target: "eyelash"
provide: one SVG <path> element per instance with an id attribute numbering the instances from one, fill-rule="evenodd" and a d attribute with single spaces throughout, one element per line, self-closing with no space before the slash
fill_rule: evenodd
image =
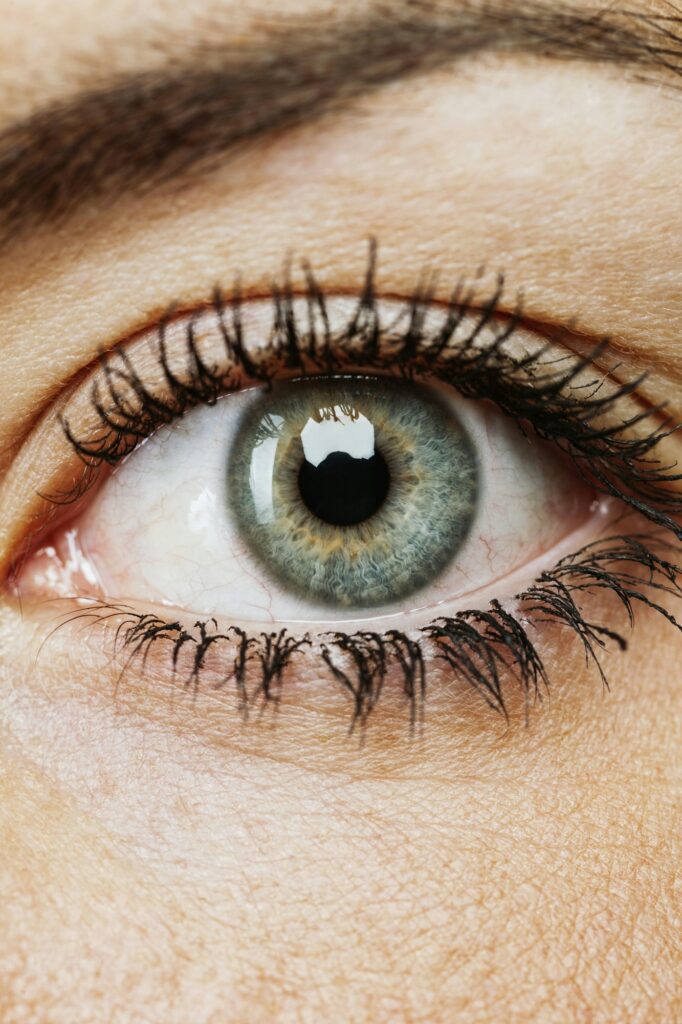
<path id="1" fill-rule="evenodd" d="M 66 417 L 61 420 L 65 435 L 84 465 L 84 476 L 72 491 L 50 497 L 56 505 L 79 500 L 95 481 L 101 465 L 116 466 L 158 428 L 171 423 L 197 404 L 211 405 L 236 387 L 235 376 L 242 372 L 255 382 L 270 384 L 279 370 L 330 373 L 386 369 L 385 344 L 390 343 L 390 361 L 403 377 L 434 375 L 467 398 L 488 399 L 520 425 L 569 454 L 580 473 L 594 486 L 645 517 L 657 528 L 652 535 L 606 537 L 559 563 L 514 599 L 514 612 L 494 600 L 486 611 L 465 610 L 421 628 L 418 640 L 398 631 L 295 637 L 285 631 L 250 636 L 235 626 L 221 633 L 215 620 L 199 622 L 191 632 L 181 624 L 110 605 L 92 605 L 85 615 L 104 622 L 121 615 L 115 641 L 129 651 L 126 668 L 139 656 L 144 666 L 158 644 L 170 645 L 173 674 L 178 676 L 185 653 L 192 652 L 182 685 L 197 692 L 208 653 L 227 647 L 232 667 L 214 687 L 234 682 L 243 714 L 258 703 L 279 703 L 285 668 L 304 650 L 314 650 L 353 702 L 351 729 L 365 726 L 391 672 L 398 670 L 413 727 L 422 715 L 426 691 L 427 649 L 480 694 L 490 707 L 508 717 L 502 683 L 509 672 L 523 688 L 527 706 L 551 686 L 541 653 L 530 636 L 530 626 L 553 621 L 573 631 L 604 684 L 608 685 L 599 657 L 610 642 L 625 651 L 628 642 L 617 632 L 586 620 L 576 602 L 588 593 L 614 593 L 632 627 L 638 603 L 653 609 L 679 629 L 678 621 L 655 599 L 655 594 L 682 596 L 677 580 L 682 570 L 667 557 L 676 549 L 662 536 L 666 532 L 681 540 L 682 528 L 674 519 L 682 510 L 682 497 L 665 488 L 682 477 L 655 458 L 655 449 L 673 430 L 667 421 L 640 437 L 632 433 L 661 409 L 634 414 L 614 426 L 600 422 L 621 401 L 636 394 L 643 378 L 603 394 L 605 378 L 582 382 L 582 376 L 607 349 L 603 343 L 586 356 L 543 361 L 550 346 L 518 359 L 504 349 L 522 322 L 520 303 L 513 317 L 500 322 L 489 345 L 480 345 L 481 333 L 497 320 L 505 286 L 502 277 L 465 339 L 454 340 L 465 316 L 470 314 L 474 295 L 461 281 L 451 295 L 443 325 L 435 335 L 424 334 L 425 317 L 433 303 L 434 283 L 425 278 L 405 305 L 400 319 L 383 326 L 375 291 L 377 248 L 372 242 L 364 287 L 347 325 L 332 337 L 325 294 L 306 265 L 307 292 L 296 294 L 287 270 L 283 288 L 272 288 L 273 328 L 266 359 L 256 360 L 245 345 L 238 286 L 227 303 L 217 290 L 212 303 L 219 320 L 231 371 L 227 374 L 203 362 L 190 319 L 185 336 L 186 362 L 184 379 L 171 369 L 165 338 L 171 314 L 159 326 L 156 352 L 165 380 L 165 394 L 155 394 L 145 385 L 123 346 L 101 357 L 102 384 L 93 383 L 91 399 L 102 428 L 88 438 L 78 438 Z M 294 303 L 305 298 L 308 314 L 303 323 Z M 258 683 L 248 686 L 252 666 L 257 665 Z"/>

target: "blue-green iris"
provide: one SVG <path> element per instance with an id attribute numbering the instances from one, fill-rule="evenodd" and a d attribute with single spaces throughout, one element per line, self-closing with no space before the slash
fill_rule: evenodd
<path id="1" fill-rule="evenodd" d="M 477 460 L 472 442 L 454 413 L 427 387 L 390 378 L 340 377 L 297 380 L 277 386 L 254 401 L 241 423 L 228 466 L 228 498 L 232 513 L 252 552 L 281 583 L 296 594 L 320 605 L 361 609 L 392 604 L 425 587 L 447 567 L 467 537 L 476 512 L 478 492 Z"/>

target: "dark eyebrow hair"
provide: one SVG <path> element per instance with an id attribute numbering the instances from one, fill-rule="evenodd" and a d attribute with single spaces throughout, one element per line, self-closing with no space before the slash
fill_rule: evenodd
<path id="1" fill-rule="evenodd" d="M 46 107 L 0 132 L 0 234 L 7 243 L 31 225 L 60 222 L 79 204 L 112 199 L 123 192 L 159 186 L 199 168 L 211 168 L 217 159 L 266 135 L 290 129 L 336 109 L 396 79 L 436 69 L 480 51 L 528 54 L 546 58 L 608 63 L 639 68 L 642 75 L 682 76 L 682 15 L 658 16 L 610 8 L 584 11 L 562 3 L 437 0 L 393 0 L 344 17 L 287 20 L 246 43 L 205 46 L 154 71 L 118 75 L 89 90 Z"/>

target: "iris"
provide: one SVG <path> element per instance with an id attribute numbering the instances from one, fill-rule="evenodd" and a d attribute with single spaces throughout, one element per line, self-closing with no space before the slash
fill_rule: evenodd
<path id="1" fill-rule="evenodd" d="M 389 604 L 417 592 L 447 568 L 466 539 L 476 515 L 479 488 L 476 452 L 463 424 L 432 388 L 392 378 L 333 377 L 296 380 L 278 385 L 251 404 L 239 427 L 227 467 L 227 498 L 240 534 L 268 572 L 295 593 L 326 607 L 369 608 Z"/>

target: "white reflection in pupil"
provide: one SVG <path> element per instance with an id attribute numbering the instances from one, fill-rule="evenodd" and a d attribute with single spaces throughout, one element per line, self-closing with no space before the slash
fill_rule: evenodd
<path id="1" fill-rule="evenodd" d="M 301 440 L 306 461 L 316 468 L 333 452 L 344 452 L 356 459 L 371 459 L 375 453 L 375 433 L 373 424 L 363 415 L 351 409 L 345 410 L 338 406 L 319 410 L 319 419 L 310 418 L 301 432 Z"/>

